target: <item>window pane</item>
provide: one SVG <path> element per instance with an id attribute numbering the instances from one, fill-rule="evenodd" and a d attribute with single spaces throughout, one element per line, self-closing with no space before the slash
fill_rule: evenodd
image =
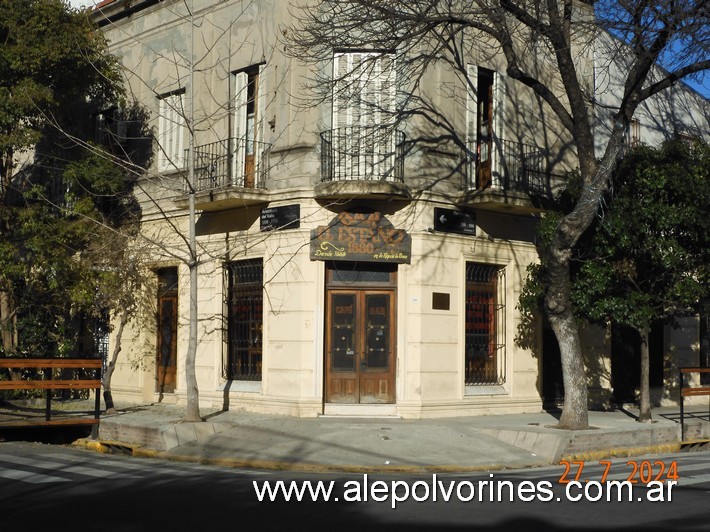
<path id="1" fill-rule="evenodd" d="M 390 348 L 389 343 L 390 326 L 389 311 L 389 300 L 390 296 L 386 294 L 366 295 L 366 343 L 364 356 L 368 369 L 387 369 L 388 365 Z"/>
<path id="2" fill-rule="evenodd" d="M 356 350 L 355 339 L 356 315 L 356 309 L 355 294 L 333 294 L 331 301 L 332 311 L 331 320 L 332 326 L 331 337 L 331 365 L 333 370 L 342 371 L 355 371 Z"/>

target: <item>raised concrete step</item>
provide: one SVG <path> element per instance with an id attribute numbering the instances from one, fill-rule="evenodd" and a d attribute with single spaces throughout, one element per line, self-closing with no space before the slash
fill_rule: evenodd
<path id="1" fill-rule="evenodd" d="M 324 408 L 324 413 L 320 417 L 350 417 L 354 418 L 359 417 L 376 418 L 380 417 L 393 418 L 399 418 L 396 411 L 396 405 L 392 404 L 326 404 Z"/>
<path id="2" fill-rule="evenodd" d="M 204 439 L 219 432 L 225 428 L 223 424 L 206 422 L 196 423 L 182 423 L 178 422 L 168 423 L 161 422 L 151 423 L 144 420 L 138 422 L 127 413 L 126 417 L 118 416 L 113 416 L 102 419 L 99 428 L 99 440 L 117 441 L 139 447 L 143 447 L 159 451 L 167 451 L 184 444 Z"/>

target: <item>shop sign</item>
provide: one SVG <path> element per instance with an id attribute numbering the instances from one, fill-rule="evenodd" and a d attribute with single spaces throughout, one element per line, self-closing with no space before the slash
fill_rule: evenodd
<path id="1" fill-rule="evenodd" d="M 368 262 L 411 263 L 411 237 L 404 229 L 396 229 L 380 212 L 342 212 L 326 226 L 319 226 L 311 231 L 310 260 L 370 261 Z"/>

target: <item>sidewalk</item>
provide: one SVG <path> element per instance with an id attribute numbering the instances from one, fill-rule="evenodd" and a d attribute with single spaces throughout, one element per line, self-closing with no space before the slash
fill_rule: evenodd
<path id="1" fill-rule="evenodd" d="M 340 417 L 301 418 L 256 414 L 237 411 L 217 412 L 201 411 L 207 419 L 205 423 L 183 423 L 184 408 L 160 404 L 152 404 L 123 408 L 118 414 L 102 416 L 98 440 L 80 440 L 77 444 L 105 452 L 127 452 L 136 456 L 148 456 L 238 467 L 318 471 L 387 472 L 466 471 L 532 467 L 558 464 L 560 460 L 597 460 L 609 457 L 674 452 L 681 450 L 680 414 L 677 408 L 658 408 L 653 411 L 654 423 L 637 423 L 634 418 L 635 411 L 589 412 L 591 429 L 580 431 L 561 430 L 552 427 L 558 420 L 549 413 L 465 417 L 419 420 Z M 710 439 L 710 425 L 707 408 L 686 408 L 686 440 Z"/>

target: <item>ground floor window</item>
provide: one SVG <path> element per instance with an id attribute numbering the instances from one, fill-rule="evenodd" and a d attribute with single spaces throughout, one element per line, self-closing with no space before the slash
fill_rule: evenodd
<path id="1" fill-rule="evenodd" d="M 465 382 L 466 386 L 483 385 L 499 385 L 505 383 L 505 321 L 504 317 L 505 303 L 504 299 L 505 289 L 504 269 L 499 266 L 476 263 L 467 263 L 466 270 L 465 327 Z"/>
<path id="2" fill-rule="evenodd" d="M 263 314 L 263 259 L 252 259 L 229 263 L 226 268 L 228 277 L 227 356 L 223 368 L 224 378 L 232 380 L 243 380 L 260 381 L 262 377 L 262 336 Z"/>

